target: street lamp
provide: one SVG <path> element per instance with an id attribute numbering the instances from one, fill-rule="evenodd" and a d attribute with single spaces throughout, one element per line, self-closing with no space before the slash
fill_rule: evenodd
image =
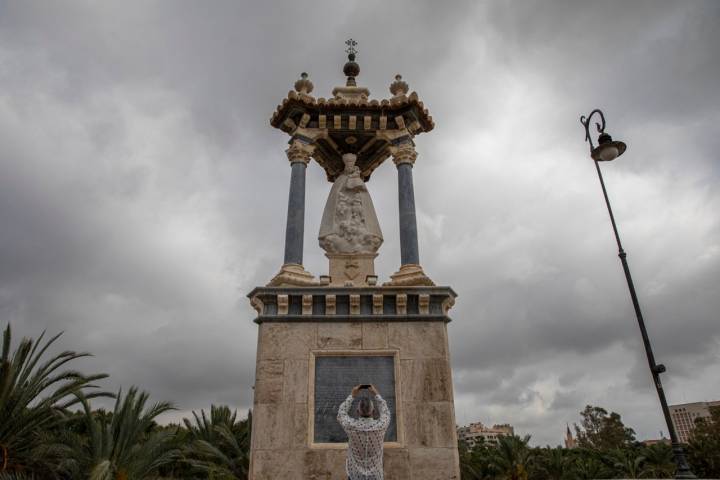
<path id="1" fill-rule="evenodd" d="M 602 111 L 595 109 L 587 117 L 581 116 L 580 120 L 585 129 L 586 139 L 590 145 L 590 155 L 594 161 L 613 229 L 618 249 L 618 255 L 621 261 L 643 341 L 649 367 L 652 375 L 672 444 L 672 449 L 677 467 L 675 479 L 693 479 L 697 478 L 691 471 L 686 459 L 684 451 L 678 440 L 672 421 L 659 374 L 666 371 L 665 365 L 656 363 L 637 297 L 626 257 L 627 255 L 622 246 L 617 227 L 599 165 L 600 161 L 611 161 L 623 154 L 626 149 L 626 144 L 620 141 L 613 141 L 610 135 L 605 132 L 606 123 Z M 601 122 L 595 124 L 599 134 L 597 147 L 594 146 L 590 133 L 590 127 L 591 119 L 595 113 L 599 115 Z"/>

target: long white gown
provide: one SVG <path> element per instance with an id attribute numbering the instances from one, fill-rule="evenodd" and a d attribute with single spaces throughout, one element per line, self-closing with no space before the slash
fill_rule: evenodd
<path id="1" fill-rule="evenodd" d="M 334 182 L 328 197 L 323 214 L 319 235 L 320 246 L 329 254 L 342 254 L 375 253 L 383 242 L 382 234 L 371 198 L 364 182 L 361 177 L 359 168 L 354 166 L 354 162 L 347 162 L 345 170 Z"/>

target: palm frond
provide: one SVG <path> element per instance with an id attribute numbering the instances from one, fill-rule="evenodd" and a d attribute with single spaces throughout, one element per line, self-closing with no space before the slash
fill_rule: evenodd
<path id="1" fill-rule="evenodd" d="M 71 362 L 90 354 L 66 351 L 53 355 L 49 355 L 49 350 L 63 333 L 60 333 L 46 340 L 44 331 L 36 340 L 25 338 L 21 339 L 14 350 L 12 344 L 12 332 L 9 323 L 4 330 L 0 360 L 0 442 L 8 451 L 8 468 L 16 469 L 37 462 L 33 452 L 39 446 L 37 442 L 38 434 L 57 426 L 63 421 L 63 412 L 75 400 L 75 394 L 91 387 L 91 382 L 103 378 L 107 375 L 95 375 L 87 376 L 76 370 L 62 370 Z"/>

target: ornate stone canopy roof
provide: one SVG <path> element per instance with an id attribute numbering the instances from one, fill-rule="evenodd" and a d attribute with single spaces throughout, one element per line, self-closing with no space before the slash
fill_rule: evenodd
<path id="1" fill-rule="evenodd" d="M 271 117 L 270 122 L 272 126 L 286 132 L 292 137 L 290 143 L 297 140 L 314 147 L 312 156 L 325 170 L 329 181 L 334 181 L 344 168 L 342 155 L 348 153 L 357 155 L 356 164 L 360 169 L 363 178 L 366 182 L 374 170 L 390 155 L 391 148 L 402 143 L 412 143 L 412 138 L 419 133 L 431 131 L 434 127 L 434 121 L 415 91 L 407 95 L 408 87 L 398 74 L 390 87 L 393 96 L 389 99 L 369 99 L 369 90 L 355 85 L 355 77 L 359 72 L 359 67 L 354 61 L 354 53 L 349 61 L 344 71 L 348 77 L 346 86 L 334 87 L 332 99 L 316 98 L 311 95 L 312 85 L 305 72 L 295 85 L 296 91 L 290 91 Z"/>

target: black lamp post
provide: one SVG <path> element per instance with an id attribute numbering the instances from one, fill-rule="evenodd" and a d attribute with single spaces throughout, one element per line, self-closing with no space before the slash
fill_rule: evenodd
<path id="1" fill-rule="evenodd" d="M 672 444 L 673 453 L 677 467 L 675 479 L 693 479 L 697 478 L 691 471 L 686 459 L 684 451 L 678 440 L 672 421 L 659 374 L 666 371 L 665 365 L 656 363 L 641 311 L 624 250 L 622 246 L 617 227 L 599 165 L 600 161 L 611 161 L 623 154 L 626 149 L 625 143 L 618 141 L 613 141 L 610 135 L 605 132 L 605 119 L 601 110 L 595 109 L 587 117 L 581 116 L 580 120 L 585 129 L 586 139 L 590 145 L 590 155 L 594 161 L 613 229 L 620 258 L 641 333 L 649 367 L 653 378 Z M 597 147 L 594 146 L 590 133 L 590 121 L 594 114 L 599 114 L 601 122 L 595 124 L 599 134 Z"/>

